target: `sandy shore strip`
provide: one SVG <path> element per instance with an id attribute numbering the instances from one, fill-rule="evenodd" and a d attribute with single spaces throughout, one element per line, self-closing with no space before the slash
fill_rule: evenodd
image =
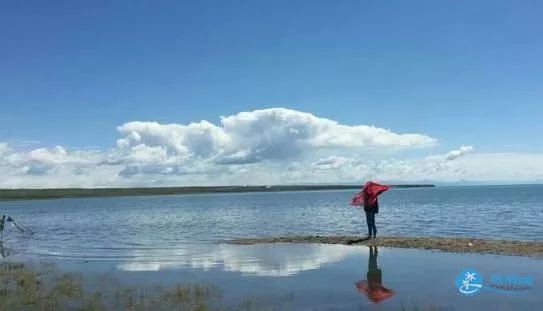
<path id="1" fill-rule="evenodd" d="M 287 236 L 252 238 L 244 238 L 225 241 L 229 244 L 246 245 L 272 243 L 307 243 L 330 244 L 359 245 L 371 245 L 395 248 L 423 249 L 428 250 L 438 250 L 455 253 L 470 253 L 489 254 L 508 255 L 543 258 L 543 242 L 535 241 L 493 240 L 461 238 L 431 237 L 399 237 L 395 236 L 385 237 L 378 237 L 375 239 L 367 239 L 357 236 Z"/>

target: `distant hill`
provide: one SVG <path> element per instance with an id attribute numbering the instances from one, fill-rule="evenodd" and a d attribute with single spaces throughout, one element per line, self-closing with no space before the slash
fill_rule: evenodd
<path id="1" fill-rule="evenodd" d="M 267 186 L 217 186 L 169 187 L 152 187 L 130 188 L 79 188 L 45 189 L 0 189 L 0 200 L 24 200 L 47 199 L 70 198 L 93 197 L 134 196 L 172 195 L 206 193 L 232 193 L 255 192 L 299 191 L 340 190 L 346 190 L 350 189 L 357 190 L 361 189 L 361 185 L 269 185 Z M 434 185 L 428 184 L 394 184 L 396 185 L 389 185 L 393 188 L 423 188 L 434 187 Z"/>

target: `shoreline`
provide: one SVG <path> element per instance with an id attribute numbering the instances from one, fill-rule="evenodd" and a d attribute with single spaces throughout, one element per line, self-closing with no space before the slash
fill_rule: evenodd
<path id="1" fill-rule="evenodd" d="M 236 193 L 269 192 L 304 191 L 345 190 L 360 190 L 363 185 L 275 185 L 273 186 L 211 186 L 163 187 L 114 188 L 59 188 L 37 189 L 0 189 L 0 201 L 18 201 L 71 198 L 110 197 L 154 196 L 192 194 Z M 434 188 L 436 185 L 428 184 L 400 184 L 398 185 L 390 185 L 391 188 L 397 188 L 401 189 L 410 188 Z"/>
<path id="2" fill-rule="evenodd" d="M 427 250 L 434 250 L 452 253 L 475 254 L 486 254 L 529 257 L 543 258 L 543 241 L 494 240 L 490 239 L 461 238 L 439 237 L 406 237 L 392 236 L 378 237 L 375 239 L 365 239 L 360 236 L 325 236 L 313 235 L 299 236 L 285 236 L 250 238 L 243 238 L 224 241 L 228 244 L 241 245 L 248 245 L 278 243 L 300 243 L 323 244 L 363 245 L 396 248 Z"/>

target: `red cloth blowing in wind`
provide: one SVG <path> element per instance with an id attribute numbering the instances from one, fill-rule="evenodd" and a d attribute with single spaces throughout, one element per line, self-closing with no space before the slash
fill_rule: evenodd
<path id="1" fill-rule="evenodd" d="M 356 206 L 373 205 L 377 199 L 378 196 L 384 192 L 390 189 L 390 187 L 386 185 L 382 185 L 371 181 L 368 181 L 363 187 L 362 191 L 357 194 L 352 198 L 351 205 Z M 366 198 L 367 202 L 364 201 Z"/>

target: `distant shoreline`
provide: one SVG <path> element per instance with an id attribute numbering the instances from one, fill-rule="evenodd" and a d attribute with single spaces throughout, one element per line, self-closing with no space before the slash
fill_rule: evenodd
<path id="1" fill-rule="evenodd" d="M 413 249 L 438 250 L 451 253 L 465 253 L 488 254 L 516 256 L 543 258 L 543 241 L 525 241 L 459 238 L 439 237 L 378 237 L 375 239 L 367 239 L 357 236 L 312 236 L 285 236 L 269 237 L 243 238 L 226 241 L 224 242 L 228 244 L 243 245 L 249 245 L 275 243 L 301 243 L 324 244 L 363 245 L 372 245 L 385 247 Z"/>
<path id="2" fill-rule="evenodd" d="M 297 185 L 293 186 L 281 185 L 275 186 L 214 186 L 200 187 L 196 186 L 190 187 L 151 187 L 129 188 L 81 188 L 35 189 L 0 189 L 0 201 L 40 200 L 47 199 L 78 198 L 101 197 L 140 196 L 176 195 L 187 194 L 226 193 L 274 192 L 295 191 L 349 190 L 360 190 L 362 185 Z M 390 185 L 391 188 L 432 188 L 436 185 L 426 184 L 402 184 L 398 185 Z"/>

